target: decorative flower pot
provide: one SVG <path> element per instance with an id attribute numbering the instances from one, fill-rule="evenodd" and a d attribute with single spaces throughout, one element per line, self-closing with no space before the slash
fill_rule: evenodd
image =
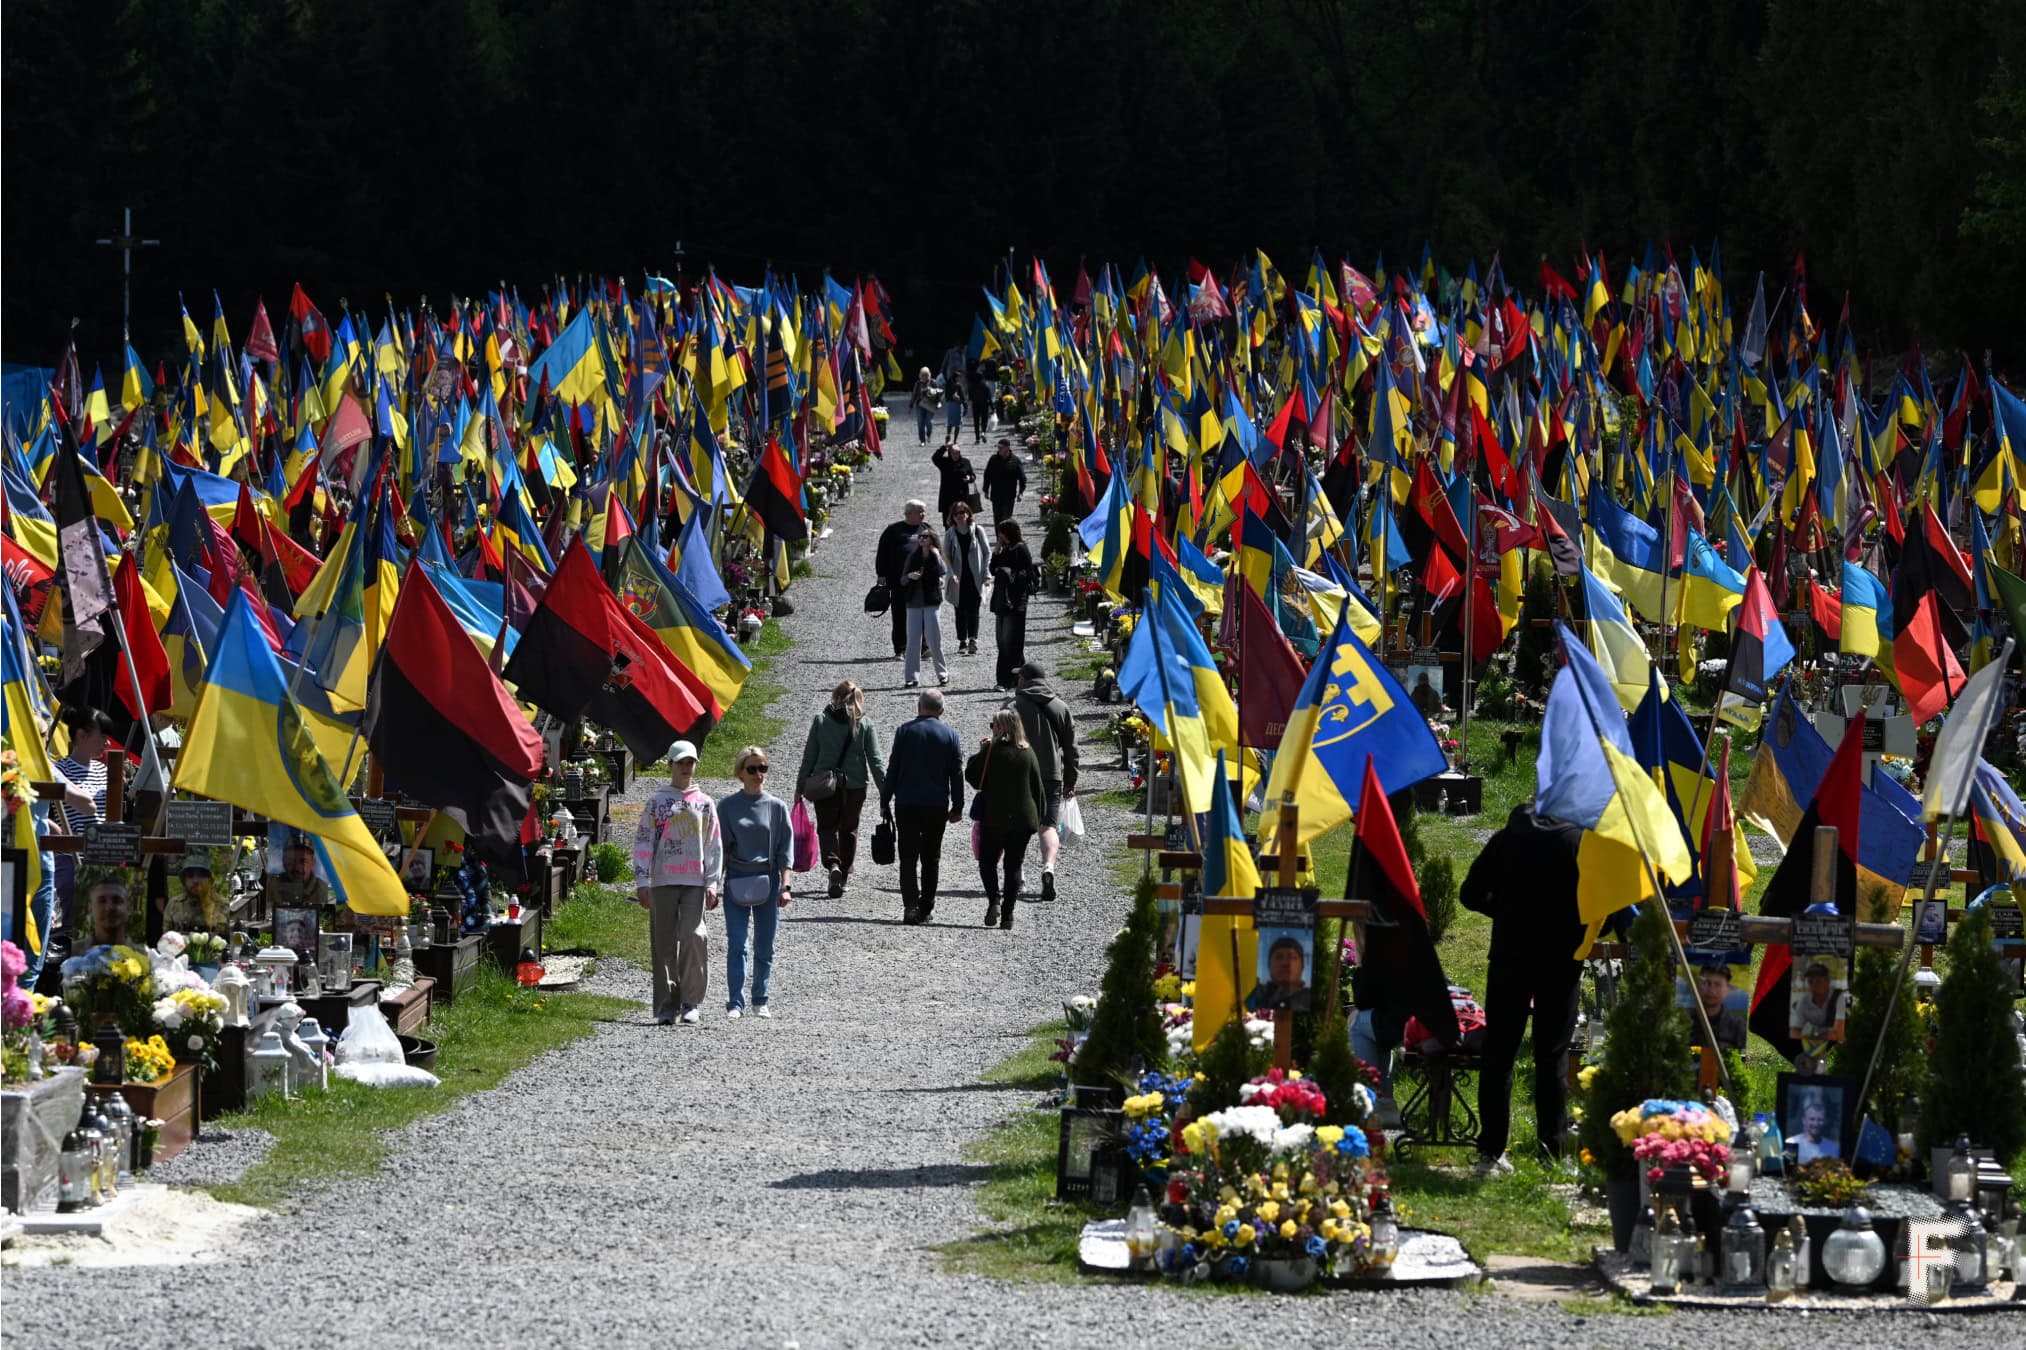
<path id="1" fill-rule="evenodd" d="M 1612 1231 L 1614 1251 L 1622 1254 L 1629 1250 L 1633 1233 L 1642 1208 L 1642 1184 L 1640 1178 L 1614 1179 L 1606 1180 L 1606 1196 Z"/>
<path id="2" fill-rule="evenodd" d="M 1266 1289 L 1277 1292 L 1299 1292 L 1313 1283 L 1318 1275 L 1317 1263 L 1310 1257 L 1295 1258 L 1263 1258 L 1253 1263 L 1253 1272 L 1258 1283 Z"/>

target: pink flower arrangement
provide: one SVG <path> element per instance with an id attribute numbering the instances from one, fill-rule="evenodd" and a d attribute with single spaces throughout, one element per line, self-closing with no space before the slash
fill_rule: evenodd
<path id="1" fill-rule="evenodd" d="M 1313 1080 L 1289 1076 L 1276 1066 L 1263 1076 L 1244 1085 L 1239 1092 L 1241 1105 L 1269 1107 L 1277 1113 L 1284 1124 L 1292 1124 L 1321 1118 L 1327 1110 L 1327 1101 L 1323 1092 Z"/>
<path id="2" fill-rule="evenodd" d="M 1724 1177 L 1728 1161 L 1728 1146 L 1697 1139 L 1668 1139 L 1658 1134 L 1647 1134 L 1638 1137 L 1631 1146 L 1634 1156 L 1646 1165 L 1646 1175 L 1649 1182 L 1658 1184 L 1668 1167 L 1688 1165 L 1712 1182 Z"/>

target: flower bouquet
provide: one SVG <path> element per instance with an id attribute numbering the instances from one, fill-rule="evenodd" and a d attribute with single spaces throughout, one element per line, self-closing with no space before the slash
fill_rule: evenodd
<path id="1" fill-rule="evenodd" d="M 24 1081 L 30 1077 L 30 1043 L 40 1032 L 54 1001 L 19 987 L 19 977 L 26 972 L 26 956 L 10 941 L 0 941 L 0 1078 L 9 1083 Z"/>
<path id="2" fill-rule="evenodd" d="M 1370 1160 L 1369 1142 L 1362 1130 L 1284 1121 L 1278 1108 L 1256 1102 L 1224 1109 L 1182 1126 L 1167 1190 L 1168 1201 L 1184 1212 L 1165 1262 L 1169 1272 L 1192 1281 L 1215 1275 L 1235 1281 L 1258 1274 L 1296 1287 L 1346 1259 L 1354 1266 L 1371 1233 L 1366 1220 L 1374 1194 L 1384 1183 Z M 1308 1090 L 1283 1093 L 1284 1079 L 1254 1097 L 1284 1097 L 1289 1111 L 1307 1115 L 1316 1105 Z"/>
<path id="3" fill-rule="evenodd" d="M 1723 1118 L 1698 1102 L 1651 1098 L 1638 1107 L 1613 1114 L 1611 1128 L 1642 1165 L 1648 1183 L 1658 1183 L 1670 1167 L 1686 1166 L 1711 1183 L 1723 1178 L 1728 1161 L 1730 1128 Z"/>
<path id="4" fill-rule="evenodd" d="M 155 1003 L 153 1013 L 155 1023 L 174 1043 L 173 1053 L 178 1060 L 208 1069 L 215 1065 L 219 1035 L 222 1031 L 227 1004 L 223 996 L 204 988 L 192 986 L 178 989 Z"/>
<path id="5" fill-rule="evenodd" d="M 1123 1112 L 1126 1118 L 1124 1137 L 1125 1150 L 1148 1184 L 1158 1187 L 1166 1182 L 1173 1139 L 1173 1121 L 1185 1104 L 1193 1079 L 1150 1071 L 1140 1076 L 1135 1094 L 1127 1097 L 1123 1103 Z"/>
<path id="6" fill-rule="evenodd" d="M 152 1084 L 166 1078 L 176 1070 L 176 1059 L 161 1036 L 157 1033 L 144 1041 L 130 1037 L 125 1043 L 126 1081 L 141 1084 Z"/>
<path id="7" fill-rule="evenodd" d="M 65 1002 L 75 1011 L 82 1038 L 87 1039 L 108 1019 L 129 1035 L 150 1031 L 153 1025 L 152 1012 L 156 995 L 153 965 L 148 952 L 122 943 L 93 946 L 87 951 L 64 962 L 61 971 Z"/>

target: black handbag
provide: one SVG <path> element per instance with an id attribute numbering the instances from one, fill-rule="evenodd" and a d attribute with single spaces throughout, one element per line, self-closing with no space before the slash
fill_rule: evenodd
<path id="1" fill-rule="evenodd" d="M 813 803 L 828 800 L 842 792 L 845 784 L 841 769 L 858 734 L 855 724 L 849 732 L 835 764 L 832 768 L 814 773 L 801 785 L 800 796 Z"/>
<path id="2" fill-rule="evenodd" d="M 876 582 L 867 592 L 864 602 L 864 610 L 867 614 L 878 615 L 887 613 L 891 606 L 892 599 L 889 589 L 884 582 Z"/>
<path id="3" fill-rule="evenodd" d="M 890 817 L 884 817 L 874 830 L 870 843 L 871 858 L 875 865 L 893 865 L 897 852 L 897 838 L 894 823 Z"/>

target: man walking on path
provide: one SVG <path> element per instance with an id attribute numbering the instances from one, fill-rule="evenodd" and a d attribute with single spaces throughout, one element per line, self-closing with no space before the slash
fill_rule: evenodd
<path id="1" fill-rule="evenodd" d="M 1027 740 L 1039 763 L 1047 801 L 1040 831 L 1042 867 L 1040 901 L 1051 902 L 1056 899 L 1054 870 L 1060 849 L 1059 823 L 1064 795 L 1074 795 L 1079 763 L 1074 721 L 1067 703 L 1052 690 L 1039 663 L 1028 662 L 1021 667 L 1012 703 L 1019 714 Z"/>
<path id="2" fill-rule="evenodd" d="M 900 582 L 903 565 L 926 516 L 927 505 L 919 499 L 912 499 L 904 504 L 904 519 L 886 527 L 879 538 L 875 555 L 875 570 L 877 578 L 887 589 L 890 605 L 889 612 L 892 628 L 892 649 L 897 660 L 903 655 L 906 645 L 907 607 L 900 598 Z"/>
<path id="3" fill-rule="evenodd" d="M 1027 487 L 1024 467 L 1014 453 L 1010 439 L 1002 438 L 998 443 L 995 454 L 987 460 L 983 473 L 982 489 L 992 504 L 994 525 L 1011 518 L 1017 501 Z"/>
<path id="4" fill-rule="evenodd" d="M 1459 892 L 1463 906 L 1493 918 L 1485 1007 L 1486 1029 L 1479 1088 L 1479 1175 L 1504 1175 L 1514 1170 L 1506 1155 L 1510 1124 L 1512 1076 L 1522 1035 L 1532 1014 L 1537 1141 L 1550 1156 L 1559 1157 L 1566 1120 L 1567 1058 L 1575 1026 L 1583 963 L 1573 957 L 1585 929 L 1577 909 L 1579 827 L 1537 814 L 1531 803 L 1519 806 L 1473 862 Z"/>
<path id="5" fill-rule="evenodd" d="M 940 690 L 922 690 L 917 700 L 918 716 L 896 728 L 890 745 L 882 797 L 882 813 L 895 821 L 904 924 L 917 925 L 927 922 L 935 906 L 945 825 L 961 821 L 964 803 L 963 756 L 957 732 L 942 719 L 944 700 Z"/>

